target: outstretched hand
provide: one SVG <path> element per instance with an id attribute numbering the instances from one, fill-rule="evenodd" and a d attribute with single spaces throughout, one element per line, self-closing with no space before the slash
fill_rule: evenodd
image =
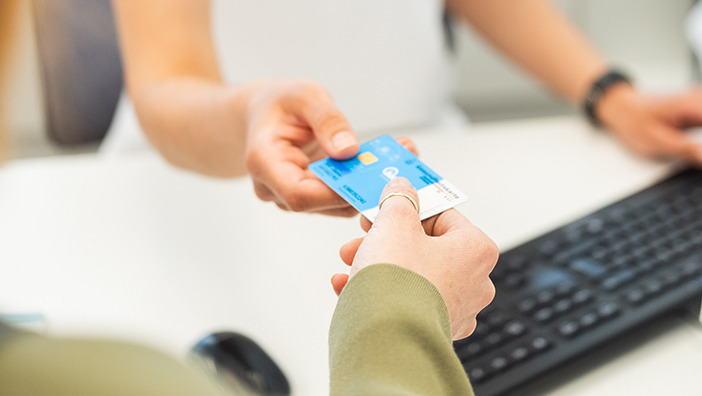
<path id="1" fill-rule="evenodd" d="M 256 194 L 262 200 L 275 202 L 281 209 L 299 212 L 319 213 L 336 216 L 353 216 L 358 212 L 326 185 L 307 168 L 310 163 L 328 156 L 338 160 L 348 159 L 358 153 L 359 143 L 355 133 L 347 119 L 334 103 L 328 91 L 319 84 L 302 80 L 267 80 L 251 84 L 251 92 L 248 107 L 246 166 L 252 177 Z M 408 139 L 396 139 L 402 144 L 416 154 L 415 144 Z"/>

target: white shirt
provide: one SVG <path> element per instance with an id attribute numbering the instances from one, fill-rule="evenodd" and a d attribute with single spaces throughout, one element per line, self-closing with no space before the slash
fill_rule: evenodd
<path id="1" fill-rule="evenodd" d="M 318 82 L 329 90 L 336 104 L 347 117 L 355 131 L 361 135 L 371 136 L 402 128 L 427 126 L 440 123 L 447 113 L 455 115 L 450 97 L 451 68 L 442 25 L 443 0 L 212 0 L 213 35 L 225 81 L 235 83 L 261 78 L 301 78 Z M 129 103 L 123 100 L 113 127 L 103 145 L 103 151 L 120 151 L 146 145 L 143 134 L 139 132 L 136 119 Z"/>

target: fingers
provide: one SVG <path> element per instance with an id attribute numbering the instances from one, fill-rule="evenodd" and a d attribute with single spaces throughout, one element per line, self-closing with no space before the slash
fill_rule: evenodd
<path id="1" fill-rule="evenodd" d="M 474 331 L 477 324 L 476 317 L 478 313 L 488 306 L 494 298 L 496 293 L 494 285 L 488 278 L 479 284 L 475 286 L 472 292 L 475 297 L 480 300 L 480 303 L 475 306 L 476 310 L 472 314 L 462 313 L 459 320 L 451 320 L 451 326 L 452 338 L 454 341 L 469 337 Z"/>
<path id="2" fill-rule="evenodd" d="M 668 126 L 662 126 L 654 128 L 649 131 L 650 144 L 653 150 L 656 150 L 657 156 L 670 157 L 677 157 L 698 165 L 702 165 L 702 145 L 692 140 L 690 136 L 679 130 Z"/>
<path id="3" fill-rule="evenodd" d="M 291 162 L 282 161 L 276 164 L 275 168 L 259 168 L 258 174 L 251 174 L 254 179 L 254 188 L 257 196 L 264 201 L 274 201 L 283 209 L 298 212 L 334 212 L 346 216 L 353 216 L 356 212 L 348 209 L 352 207 L 318 178 L 311 173 Z"/>
<path id="4" fill-rule="evenodd" d="M 608 96 L 602 103 L 601 108 L 603 116 L 607 115 L 608 120 L 606 124 L 615 132 L 622 141 L 634 151 L 642 155 L 653 158 L 679 158 L 702 167 L 702 144 L 696 142 L 685 132 L 685 128 L 702 125 L 702 94 L 702 87 L 697 87 L 684 93 L 666 97 L 647 97 L 631 91 L 623 95 Z"/>
<path id="5" fill-rule="evenodd" d="M 332 276 L 331 281 L 331 282 L 333 289 L 337 296 L 339 296 L 346 285 L 350 277 L 346 274 L 342 274 L 338 273 Z"/>
<path id="6" fill-rule="evenodd" d="M 359 142 L 350 124 L 344 115 L 335 105 L 328 91 L 318 84 L 307 84 L 301 89 L 305 90 L 298 96 L 293 97 L 286 104 L 289 110 L 300 117 L 311 129 L 320 145 L 329 156 L 336 159 L 347 159 L 357 154 L 359 149 Z"/>
<path id="7" fill-rule="evenodd" d="M 351 266 L 358 250 L 364 238 L 360 237 L 362 238 L 357 238 L 350 241 L 343 245 L 340 250 L 339 254 L 342 260 L 346 265 Z"/>
<path id="8" fill-rule="evenodd" d="M 401 144 L 407 149 L 417 156 L 419 156 L 419 153 L 417 149 L 416 145 L 411 139 L 404 137 L 398 137 L 400 138 L 396 138 L 396 141 Z"/>
<path id="9" fill-rule="evenodd" d="M 328 216 L 339 217 L 344 217 L 348 218 L 356 216 L 359 212 L 354 208 L 348 205 L 348 207 L 336 209 L 331 209 L 309 212 L 311 213 L 324 215 Z"/>
<path id="10" fill-rule="evenodd" d="M 702 102 L 702 86 L 698 86 L 679 96 L 678 100 L 675 106 L 681 114 L 681 127 L 686 128 L 702 126 L 702 106 L 700 105 Z"/>
<path id="11" fill-rule="evenodd" d="M 360 223 L 361 227 L 364 232 L 368 232 L 370 229 L 372 225 L 372 223 L 369 219 L 362 215 L 360 217 Z"/>
<path id="12" fill-rule="evenodd" d="M 424 221 L 423 225 L 426 233 L 430 236 L 435 236 L 433 237 L 444 235 L 452 231 L 470 228 L 474 228 L 470 221 L 458 211 L 452 208 L 445 211 Z"/>

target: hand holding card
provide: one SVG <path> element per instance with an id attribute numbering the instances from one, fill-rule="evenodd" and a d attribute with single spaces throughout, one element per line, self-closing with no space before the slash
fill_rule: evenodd
<path id="1" fill-rule="evenodd" d="M 310 164 L 309 169 L 338 194 L 372 222 L 378 212 L 378 205 L 381 193 L 388 182 L 396 177 L 401 176 L 409 180 L 413 187 L 417 189 L 419 200 L 419 214 L 421 221 L 466 201 L 465 195 L 427 166 L 412 153 L 388 135 L 384 135 L 360 145 L 359 155 L 350 159 L 341 161 L 328 158 Z"/>
<path id="2" fill-rule="evenodd" d="M 488 277 L 497 260 L 498 250 L 496 245 L 481 231 L 454 209 L 450 209 L 421 223 L 411 200 L 418 200 L 416 191 L 404 177 L 397 177 L 384 188 L 382 196 L 388 198 L 366 236 L 349 241 L 340 249 L 340 258 L 351 267 L 349 274 L 335 274 L 331 279 L 333 289 L 339 295 L 361 270 L 379 264 L 392 264 L 419 274 L 433 284 L 443 299 L 448 310 L 453 338 L 458 339 L 468 336 L 476 326 L 475 316 L 494 298 L 494 287 Z"/>

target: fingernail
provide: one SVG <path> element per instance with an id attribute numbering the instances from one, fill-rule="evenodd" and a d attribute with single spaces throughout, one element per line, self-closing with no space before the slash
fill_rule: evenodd
<path id="1" fill-rule="evenodd" d="M 356 140 L 353 135 L 345 131 L 343 131 L 336 134 L 332 139 L 332 143 L 337 150 L 343 150 L 356 144 Z"/>

